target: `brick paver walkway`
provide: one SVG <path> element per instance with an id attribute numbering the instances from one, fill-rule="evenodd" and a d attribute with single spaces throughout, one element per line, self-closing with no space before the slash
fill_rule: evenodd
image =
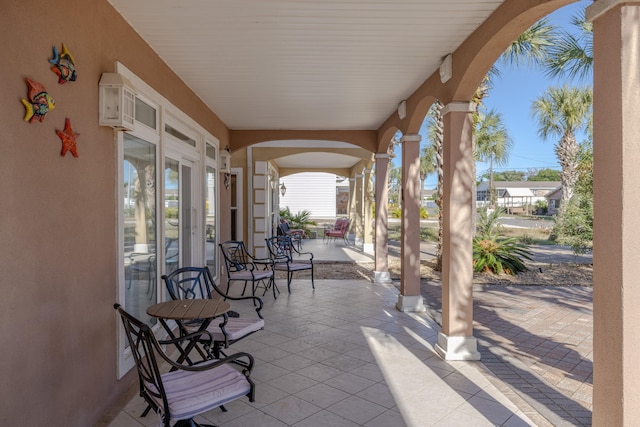
<path id="1" fill-rule="evenodd" d="M 541 426 L 590 426 L 592 405 L 592 340 L 593 336 L 592 289 L 588 287 L 563 287 L 475 285 L 474 290 L 474 334 L 478 340 L 483 364 L 496 375 L 505 386 L 503 391 L 515 401 L 524 401 L 545 418 L 533 420 Z M 441 287 L 439 283 L 426 283 L 423 279 L 422 294 L 433 316 L 440 322 L 441 298 Z"/>

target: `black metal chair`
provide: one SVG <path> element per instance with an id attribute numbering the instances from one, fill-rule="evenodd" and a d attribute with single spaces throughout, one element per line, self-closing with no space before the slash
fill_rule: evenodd
<path id="1" fill-rule="evenodd" d="M 214 283 L 209 267 L 182 267 L 162 277 L 171 298 L 175 300 L 199 298 L 203 299 L 220 298 L 236 302 L 251 301 L 258 317 L 243 317 L 235 313 L 230 315 L 225 319 L 221 318 L 219 323 L 216 318 L 206 329 L 212 336 L 211 345 L 213 354 L 217 359 L 221 355 L 225 355 L 222 349 L 226 349 L 232 344 L 264 328 L 264 319 L 261 313 L 263 302 L 259 297 L 251 296 L 234 297 L 226 294 Z M 187 334 L 193 332 L 198 326 L 196 321 L 193 325 L 187 324 L 181 334 Z M 205 336 L 202 340 L 210 339 Z"/>
<path id="2" fill-rule="evenodd" d="M 270 253 L 271 258 L 274 264 L 272 268 L 276 271 L 287 271 L 287 281 L 288 291 L 291 292 L 290 287 L 293 275 L 297 271 L 310 270 L 311 274 L 312 288 L 315 289 L 314 281 L 313 262 L 313 254 L 310 252 L 302 252 L 297 250 L 290 236 L 275 236 L 270 238 L 265 239 Z"/>
<path id="3" fill-rule="evenodd" d="M 247 396 L 250 402 L 254 402 L 255 386 L 250 377 L 254 362 L 253 357 L 247 353 L 238 353 L 222 359 L 206 360 L 194 365 L 185 365 L 174 362 L 162 349 L 161 344 L 165 344 L 192 339 L 199 339 L 201 334 L 209 334 L 206 331 L 181 337 L 177 339 L 158 342 L 149 326 L 129 314 L 118 304 L 113 304 L 121 318 L 138 373 L 141 396 L 155 412 L 159 414 L 165 427 L 170 427 L 172 420 L 177 421 L 176 426 L 201 426 L 192 419 L 196 416 L 235 400 Z M 158 362 L 164 361 L 171 366 L 171 371 L 161 374 Z"/>
<path id="4" fill-rule="evenodd" d="M 243 296 L 248 282 L 251 282 L 252 292 L 253 296 L 261 282 L 264 288 L 263 297 L 271 287 L 275 298 L 277 298 L 276 292 L 280 292 L 275 282 L 273 267 L 273 262 L 270 258 L 260 259 L 254 257 L 248 253 L 244 242 L 232 240 L 219 244 L 225 263 L 227 275 L 227 295 L 232 281 L 239 281 L 244 283 L 244 287 L 242 293 Z"/>
<path id="5" fill-rule="evenodd" d="M 302 246 L 302 241 L 305 236 L 305 231 L 301 229 L 292 229 L 289 224 L 287 220 L 281 218 L 278 227 L 278 235 L 291 237 L 292 241 L 297 245 L 297 250 L 300 251 Z"/>

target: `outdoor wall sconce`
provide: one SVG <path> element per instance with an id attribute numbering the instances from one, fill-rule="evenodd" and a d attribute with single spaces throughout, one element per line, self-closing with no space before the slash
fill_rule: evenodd
<path id="1" fill-rule="evenodd" d="M 99 83 L 99 126 L 109 126 L 116 130 L 123 130 L 130 131 L 134 129 L 135 111 L 135 90 L 129 81 L 118 73 L 103 73 Z"/>
<path id="2" fill-rule="evenodd" d="M 228 190 L 230 186 L 230 175 L 231 177 L 230 171 L 231 153 L 228 145 L 225 149 L 220 151 L 219 156 L 219 169 L 221 173 L 224 173 L 224 187 Z"/>
<path id="3" fill-rule="evenodd" d="M 280 187 L 280 192 L 282 197 L 284 197 L 286 193 L 286 189 L 287 190 L 285 185 L 284 182 L 283 182 Z"/>
<path id="4" fill-rule="evenodd" d="M 223 150 L 220 151 L 219 160 L 219 167 L 221 172 L 226 173 L 230 173 L 231 154 L 227 146 L 227 149 Z"/>

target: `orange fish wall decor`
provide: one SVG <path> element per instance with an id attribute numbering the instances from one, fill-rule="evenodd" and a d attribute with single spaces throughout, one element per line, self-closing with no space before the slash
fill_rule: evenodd
<path id="1" fill-rule="evenodd" d="M 35 121 L 43 121 L 48 111 L 55 108 L 55 101 L 50 97 L 43 84 L 30 80 L 29 78 L 25 78 L 27 85 L 29 89 L 28 94 L 28 99 L 22 99 L 21 101 L 25 107 L 26 111 L 24 117 L 24 121 L 28 121 L 31 123 Z"/>

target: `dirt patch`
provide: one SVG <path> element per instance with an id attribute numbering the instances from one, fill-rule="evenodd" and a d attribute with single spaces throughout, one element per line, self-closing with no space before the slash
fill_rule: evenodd
<path id="1" fill-rule="evenodd" d="M 549 286 L 592 286 L 593 274 L 593 268 L 591 264 L 560 263 L 527 263 L 529 270 L 514 276 L 506 275 L 496 275 L 485 273 L 474 273 L 474 284 L 498 285 Z M 319 279 L 340 279 L 344 280 L 355 279 L 373 279 L 374 263 L 350 263 L 340 262 L 338 263 L 315 263 L 314 268 L 314 278 Z M 441 282 L 441 273 L 434 270 L 433 262 L 422 260 L 420 268 L 421 279 L 430 281 Z M 400 260 L 396 257 L 389 257 L 389 269 L 392 279 L 400 280 Z"/>

